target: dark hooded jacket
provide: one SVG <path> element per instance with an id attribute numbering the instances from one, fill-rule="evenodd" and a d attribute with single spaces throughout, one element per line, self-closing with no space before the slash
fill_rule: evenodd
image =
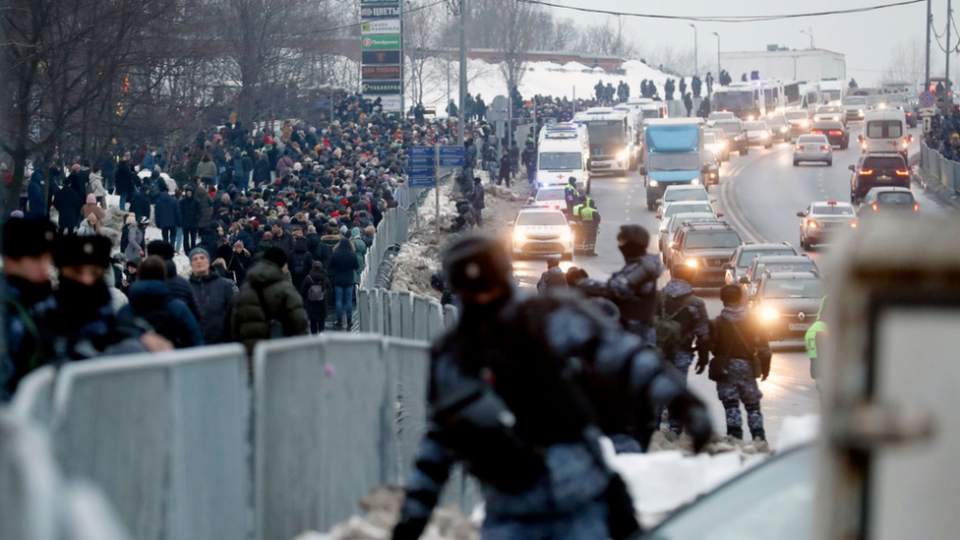
<path id="1" fill-rule="evenodd" d="M 231 318 L 231 331 L 233 339 L 238 340 L 244 344 L 251 355 L 257 342 L 271 338 L 271 320 L 278 320 L 282 324 L 284 337 L 309 334 L 309 322 L 300 294 L 285 277 L 281 268 L 266 260 L 257 263 L 247 272 L 247 281 L 241 288 Z"/>
<path id="2" fill-rule="evenodd" d="M 133 283 L 129 291 L 129 302 L 121 310 L 120 317 L 133 316 L 143 318 L 159 334 L 172 342 L 176 348 L 184 348 L 202 346 L 204 342 L 200 326 L 194 316 L 184 302 L 171 296 L 167 283 L 156 280 L 146 280 Z"/>
<path id="3" fill-rule="evenodd" d="M 355 272 L 360 268 L 360 264 L 355 252 L 351 247 L 350 241 L 346 239 L 342 239 L 338 245 L 331 258 L 329 270 L 333 283 L 334 287 L 352 287 L 355 283 Z"/>
<path id="4" fill-rule="evenodd" d="M 201 205 L 195 196 L 187 196 L 185 193 L 179 202 L 182 227 L 185 229 L 198 229 L 202 213 Z"/>
<path id="5" fill-rule="evenodd" d="M 54 201 L 54 206 L 59 213 L 58 223 L 62 229 L 74 229 L 79 225 L 81 202 L 75 191 L 68 187 L 63 187 L 56 195 Z"/>
<path id="6" fill-rule="evenodd" d="M 310 320 L 319 321 L 325 320 L 327 311 L 326 308 L 327 301 L 331 287 L 329 276 L 320 261 L 315 261 L 308 276 L 304 280 L 300 290 Z M 319 285 L 324 288 L 327 298 L 322 301 L 313 301 L 309 300 L 309 289 L 315 285 Z"/>

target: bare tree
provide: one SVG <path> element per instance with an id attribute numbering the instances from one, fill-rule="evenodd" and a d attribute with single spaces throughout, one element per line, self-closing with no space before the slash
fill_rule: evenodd
<path id="1" fill-rule="evenodd" d="M 625 37 L 623 32 L 622 23 L 618 18 L 616 27 L 606 24 L 590 25 L 581 34 L 579 50 L 585 53 L 608 56 L 617 56 L 623 58 L 628 58 L 636 56 L 637 48 L 633 42 Z"/>
<path id="2" fill-rule="evenodd" d="M 526 53 L 531 50 L 532 36 L 531 26 L 539 9 L 531 4 L 514 0 L 509 0 L 501 5 L 499 18 L 495 30 L 500 39 L 495 50 L 500 51 L 503 57 L 500 68 L 509 92 L 514 88 L 518 88 L 526 71 L 527 58 Z"/>
<path id="3" fill-rule="evenodd" d="M 881 82 L 906 82 L 912 85 L 923 80 L 925 76 L 925 52 L 922 45 L 918 39 L 911 39 L 911 41 L 898 43 L 891 61 L 885 69 L 881 78 Z"/>
<path id="4" fill-rule="evenodd" d="M 437 37 L 441 29 L 443 9 L 439 8 L 436 4 L 422 0 L 408 2 L 403 21 L 404 27 L 404 48 L 408 56 L 409 70 L 405 75 L 410 83 L 408 88 L 410 97 L 414 103 L 421 103 L 424 98 L 424 90 L 428 68 L 427 58 L 429 51 L 437 45 Z"/>

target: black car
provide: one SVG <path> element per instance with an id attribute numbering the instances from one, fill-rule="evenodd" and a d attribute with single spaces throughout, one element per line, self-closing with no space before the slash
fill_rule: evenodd
<path id="1" fill-rule="evenodd" d="M 851 178 L 850 195 L 852 204 L 859 204 L 871 189 L 878 187 L 901 187 L 909 189 L 911 175 L 902 154 L 892 152 L 863 154 L 856 165 L 848 166 L 852 173 Z"/>
<path id="2" fill-rule="evenodd" d="M 728 262 L 736 249 L 742 245 L 742 240 L 738 233 L 727 223 L 723 222 L 685 224 L 678 229 L 671 247 L 671 275 L 676 265 L 683 265 L 698 269 L 692 285 L 698 287 L 722 287 L 725 283 L 725 272 L 724 263 Z"/>
<path id="3" fill-rule="evenodd" d="M 918 115 L 914 107 L 910 103 L 900 102 L 892 102 L 888 104 L 889 108 L 899 109 L 904 111 L 906 122 L 908 127 L 913 128 L 917 127 L 919 122 Z"/>
<path id="4" fill-rule="evenodd" d="M 749 154 L 749 144 L 743 122 L 738 119 L 724 119 L 717 121 L 712 127 L 722 129 L 725 138 L 728 142 L 728 146 L 731 151 L 737 150 L 740 156 Z"/>
<path id="5" fill-rule="evenodd" d="M 849 135 L 846 126 L 842 123 L 838 121 L 828 120 L 823 120 L 815 123 L 810 132 L 812 134 L 821 134 L 826 136 L 832 146 L 839 146 L 840 149 L 847 149 L 849 145 Z"/>

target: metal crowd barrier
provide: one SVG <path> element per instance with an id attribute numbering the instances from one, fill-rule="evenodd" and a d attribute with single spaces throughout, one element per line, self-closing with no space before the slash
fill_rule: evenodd
<path id="1" fill-rule="evenodd" d="M 921 165 L 925 169 L 933 176 L 940 179 L 941 184 L 955 193 L 960 192 L 960 163 L 945 158 L 936 150 L 931 148 L 925 143 L 921 143 Z"/>
<path id="2" fill-rule="evenodd" d="M 69 363 L 60 370 L 54 391 L 52 427 L 55 453 L 67 476 L 90 480 L 103 489 L 135 539 L 229 540 L 248 538 L 253 530 L 250 503 L 252 497 L 251 440 L 251 404 L 246 353 L 239 343 L 169 352 Z"/>
<path id="3" fill-rule="evenodd" d="M 357 513 L 357 500 L 374 488 L 383 484 L 402 485 L 414 460 L 419 441 L 425 430 L 428 371 L 428 347 L 426 343 L 367 335 L 328 335 L 261 342 L 254 353 L 256 410 L 256 521 L 259 540 L 288 540 L 307 530 L 325 531 Z"/>
<path id="4" fill-rule="evenodd" d="M 125 540 L 129 538 L 114 511 L 98 489 L 84 483 L 65 481 L 53 458 L 48 433 L 40 427 L 14 410 L 0 410 L 0 540 Z"/>
<path id="5" fill-rule="evenodd" d="M 433 341 L 456 324 L 458 315 L 457 308 L 451 305 L 443 306 L 434 299 L 413 294 L 409 292 L 388 291 L 379 288 L 370 290 L 361 289 L 359 293 L 358 309 L 361 332 L 416 340 Z"/>

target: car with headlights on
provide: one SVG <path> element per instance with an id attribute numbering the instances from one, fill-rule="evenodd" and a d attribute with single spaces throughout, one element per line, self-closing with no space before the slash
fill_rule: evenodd
<path id="1" fill-rule="evenodd" d="M 798 251 L 790 244 L 786 242 L 780 243 L 745 243 L 734 251 L 731 258 L 722 265 L 725 271 L 725 284 L 735 284 L 739 282 L 739 278 L 744 275 L 750 265 L 755 258 L 763 256 L 786 255 L 797 255 Z"/>
<path id="2" fill-rule="evenodd" d="M 905 116 L 905 120 L 909 128 L 916 128 L 919 123 L 918 115 L 915 109 L 911 104 L 905 102 L 896 102 L 888 102 L 888 109 L 895 109 L 903 111 Z"/>
<path id="3" fill-rule="evenodd" d="M 863 120 L 865 113 L 868 109 L 868 101 L 866 96 L 848 96 L 843 99 L 841 106 L 844 112 L 845 117 L 847 121 L 858 121 Z"/>
<path id="4" fill-rule="evenodd" d="M 832 146 L 837 146 L 843 150 L 847 149 L 849 145 L 849 134 L 845 125 L 839 121 L 827 120 L 815 122 L 810 132 L 812 134 L 825 135 Z"/>
<path id="5" fill-rule="evenodd" d="M 826 284 L 817 271 L 799 272 L 775 272 L 765 271 L 760 278 L 752 295 L 748 297 L 748 306 L 751 314 L 767 334 L 768 340 L 779 341 L 803 339 L 807 331 L 816 320 L 821 301 L 826 292 Z"/>
<path id="6" fill-rule="evenodd" d="M 773 139 L 779 141 L 787 142 L 792 139 L 790 125 L 786 118 L 783 114 L 775 114 L 766 118 L 765 120 L 773 135 Z"/>
<path id="7" fill-rule="evenodd" d="M 520 258 L 527 256 L 559 255 L 565 259 L 572 259 L 574 240 L 573 233 L 565 215 L 559 210 L 547 208 L 522 208 L 513 224 L 512 249 L 515 257 Z"/>
<path id="8" fill-rule="evenodd" d="M 835 105 L 824 105 L 817 108 L 817 109 L 813 116 L 813 122 L 818 122 L 827 120 L 832 121 L 837 121 L 846 124 L 846 116 L 843 109 L 839 106 Z"/>
<path id="9" fill-rule="evenodd" d="M 806 135 L 801 135 L 797 140 L 794 147 L 793 162 L 793 166 L 797 166 L 802 162 L 820 162 L 824 163 L 828 166 L 832 166 L 833 158 L 833 152 L 832 147 L 826 135 L 816 134 L 808 134 Z"/>
<path id="10" fill-rule="evenodd" d="M 808 113 L 806 110 L 792 110 L 784 112 L 784 115 L 789 125 L 791 135 L 800 135 L 808 133 L 809 130 L 812 123 Z"/>
<path id="11" fill-rule="evenodd" d="M 749 154 L 749 142 L 747 139 L 743 121 L 734 118 L 732 119 L 725 119 L 717 120 L 712 127 L 721 129 L 728 143 L 730 151 L 736 150 L 740 156 Z"/>
<path id="12" fill-rule="evenodd" d="M 919 205 L 910 189 L 899 187 L 877 187 L 870 190 L 865 197 L 858 208 L 858 215 L 862 216 L 870 214 L 893 212 L 902 213 L 910 213 L 917 214 L 919 211 Z"/>
<path id="13" fill-rule="evenodd" d="M 711 223 L 720 221 L 715 214 L 704 212 L 684 212 L 673 215 L 665 220 L 661 226 L 659 234 L 658 245 L 662 260 L 665 266 L 670 267 L 670 246 L 672 240 L 680 226 L 686 223 L 702 223 L 707 222 Z"/>
<path id="14" fill-rule="evenodd" d="M 727 222 L 718 222 L 714 223 L 686 223 L 680 226 L 671 244 L 671 274 L 678 264 L 694 268 L 698 271 L 691 284 L 695 287 L 719 287 L 725 285 L 723 264 L 729 260 L 733 252 L 743 243 L 741 237 Z"/>
<path id="15" fill-rule="evenodd" d="M 668 205 L 675 202 L 686 201 L 707 201 L 712 202 L 705 187 L 698 185 L 682 184 L 684 185 L 673 185 L 669 186 L 665 189 L 663 197 L 656 201 L 662 210 Z"/>
<path id="16" fill-rule="evenodd" d="M 562 210 L 566 208 L 565 195 L 566 186 L 563 185 L 541 186 L 534 197 L 530 197 L 527 202 L 527 206 L 547 209 Z"/>
<path id="17" fill-rule="evenodd" d="M 825 243 L 830 237 L 838 232 L 857 228 L 859 222 L 853 207 L 850 203 L 834 201 L 812 202 L 804 211 L 796 213 L 800 220 L 800 246 L 807 251 L 817 244 Z"/>
<path id="18" fill-rule="evenodd" d="M 745 273 L 739 277 L 739 283 L 744 286 L 745 297 L 751 295 L 765 271 L 776 272 L 802 272 L 819 271 L 815 261 L 806 254 L 799 255 L 762 255 L 754 258 Z"/>
<path id="19" fill-rule="evenodd" d="M 744 123 L 744 127 L 747 139 L 749 145 L 759 145 L 769 149 L 772 145 L 773 134 L 765 121 L 749 121 Z"/>
<path id="20" fill-rule="evenodd" d="M 704 137 L 711 134 L 715 136 L 716 146 L 708 147 L 705 141 L 705 147 L 712 151 L 720 162 L 729 161 L 730 155 L 729 142 L 726 140 L 722 129 L 710 127 L 705 127 L 703 130 Z"/>

